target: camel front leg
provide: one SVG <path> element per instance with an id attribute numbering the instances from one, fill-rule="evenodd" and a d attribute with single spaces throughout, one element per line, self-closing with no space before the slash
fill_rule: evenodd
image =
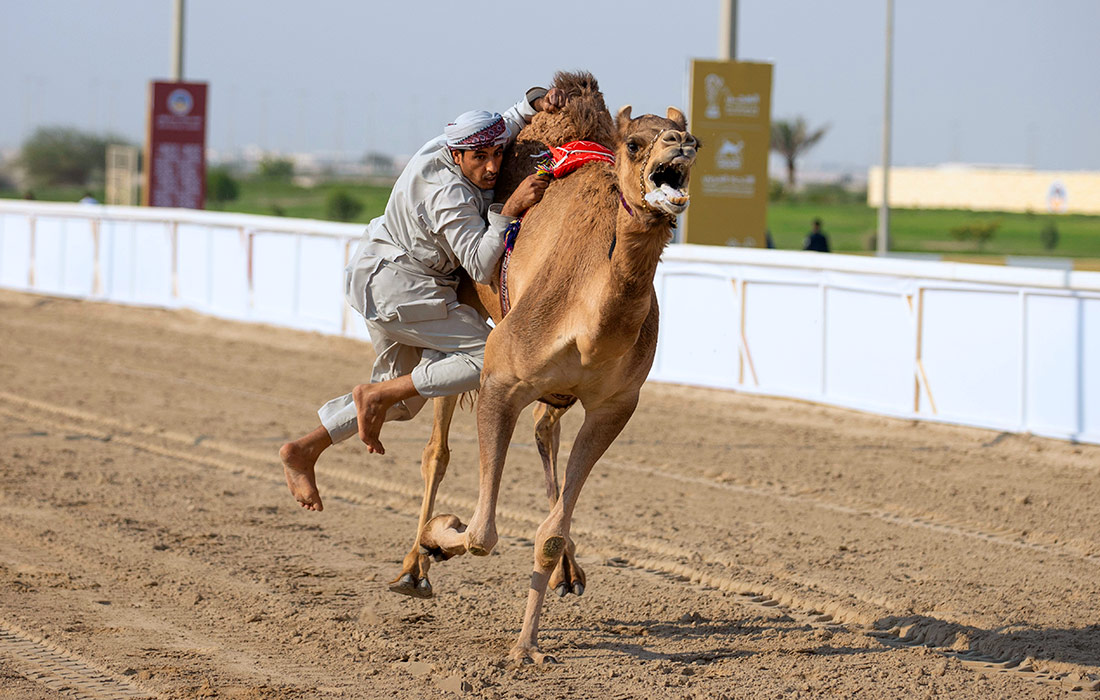
<path id="1" fill-rule="evenodd" d="M 536 443 L 543 463 L 547 494 L 550 508 L 554 507 L 558 499 L 560 491 L 558 480 L 556 462 L 559 451 L 561 427 L 560 418 L 568 411 L 568 407 L 558 408 L 540 402 L 535 405 L 534 414 Z M 575 555 L 576 547 L 571 538 L 567 538 L 566 549 L 557 566 L 551 575 L 548 586 L 560 597 L 573 593 L 579 596 L 584 593 L 586 582 L 585 574 L 577 562 Z"/>
<path id="2" fill-rule="evenodd" d="M 496 512 L 500 483 L 507 452 L 519 414 L 523 407 L 536 398 L 528 387 L 512 377 L 503 378 L 499 375 L 483 373 L 477 416 L 480 460 L 478 501 L 465 533 L 467 551 L 477 556 L 489 556 L 497 541 Z"/>
<path id="3" fill-rule="evenodd" d="M 480 456 L 478 501 L 468 526 L 463 526 L 457 517 L 450 515 L 438 515 L 428 523 L 420 540 L 422 546 L 429 551 L 449 557 L 469 552 L 477 556 L 488 556 L 498 540 L 495 520 L 500 481 L 507 451 L 520 411 L 537 396 L 530 388 L 513 378 L 503 380 L 484 371 L 478 402 L 478 435 Z"/>
<path id="4" fill-rule="evenodd" d="M 542 663 L 555 660 L 539 650 L 537 643 L 539 620 L 550 577 L 567 546 L 572 515 L 584 483 L 594 465 L 618 435 L 632 415 L 637 402 L 637 393 L 587 413 L 570 455 L 560 496 L 547 518 L 538 529 L 535 540 L 534 567 L 521 633 L 509 656 L 517 665 L 527 661 Z"/>
<path id="5" fill-rule="evenodd" d="M 411 550 L 404 559 L 402 570 L 396 579 L 390 583 L 390 590 L 400 594 L 427 599 L 433 595 L 428 576 L 430 565 L 430 553 L 421 548 L 421 541 L 427 524 L 432 515 L 438 487 L 445 475 L 450 456 L 448 442 L 450 424 L 458 401 L 457 395 L 434 399 L 433 430 L 422 456 L 422 474 L 424 490 L 416 537 Z"/>

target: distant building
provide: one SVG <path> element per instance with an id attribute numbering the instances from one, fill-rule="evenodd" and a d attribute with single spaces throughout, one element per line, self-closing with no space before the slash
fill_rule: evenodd
<path id="1" fill-rule="evenodd" d="M 340 152 L 311 152 L 295 153 L 265 150 L 255 146 L 249 146 L 230 152 L 207 149 L 207 161 L 214 165 L 226 166 L 240 173 L 251 174 L 257 171 L 262 161 L 273 158 L 289 160 L 293 163 L 295 180 L 298 184 L 309 186 L 325 181 L 337 179 L 348 180 L 395 179 L 401 172 L 398 160 L 385 154 L 371 153 L 358 157 Z"/>
<path id="2" fill-rule="evenodd" d="M 1000 167 L 992 166 L 944 165 L 931 168 L 892 167 L 890 171 L 889 194 L 891 207 L 906 208 L 959 209 L 986 211 L 1074 213 L 1100 215 L 1100 172 L 1074 171 L 1037 171 L 1018 166 Z M 881 205 L 882 172 L 880 166 L 870 168 L 868 187 L 868 205 L 876 207 Z"/>

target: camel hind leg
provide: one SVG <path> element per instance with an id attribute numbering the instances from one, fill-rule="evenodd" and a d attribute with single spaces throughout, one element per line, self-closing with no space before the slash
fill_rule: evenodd
<path id="1" fill-rule="evenodd" d="M 553 508 L 559 497 L 560 491 L 557 472 L 557 458 L 559 450 L 561 428 L 560 419 L 567 412 L 569 407 L 560 408 L 539 402 L 534 407 L 535 438 L 543 464 L 549 506 Z M 580 596 L 584 593 L 586 582 L 585 574 L 575 559 L 575 545 L 571 538 L 567 538 L 565 551 L 549 580 L 549 588 L 562 597 L 570 593 Z"/>
<path id="2" fill-rule="evenodd" d="M 405 557 L 401 573 L 389 586 L 391 591 L 412 597 L 427 598 L 433 595 L 428 576 L 431 560 L 430 554 L 422 549 L 420 542 L 433 511 L 438 487 L 445 475 L 450 455 L 448 443 L 449 428 L 459 397 L 449 396 L 434 399 L 433 426 L 431 437 L 423 452 L 421 470 L 424 483 L 424 490 L 416 537 L 411 550 Z"/>
<path id="3" fill-rule="evenodd" d="M 554 660 L 539 649 L 537 639 L 541 611 L 550 577 L 567 546 L 572 517 L 581 489 L 593 466 L 619 434 L 633 413 L 637 403 L 637 393 L 623 395 L 609 403 L 587 412 L 570 454 L 560 495 L 549 515 L 536 531 L 534 564 L 522 628 L 518 639 L 509 654 L 514 663 L 534 662 L 541 663 Z"/>

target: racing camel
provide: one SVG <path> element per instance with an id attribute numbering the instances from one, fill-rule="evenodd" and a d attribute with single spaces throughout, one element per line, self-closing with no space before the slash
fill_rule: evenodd
<path id="1" fill-rule="evenodd" d="M 536 400 L 536 435 L 546 474 L 551 511 L 536 533 L 534 567 L 522 631 L 509 656 L 516 662 L 552 660 L 537 647 L 538 622 L 547 587 L 578 594 L 584 591 L 584 574 L 576 564 L 569 529 L 574 508 L 588 473 L 631 418 L 654 357 L 658 334 L 658 308 L 653 282 L 660 256 L 671 236 L 676 216 L 687 208 L 685 190 L 698 145 L 680 111 L 670 106 L 665 117 L 645 115 L 632 120 L 630 106 L 621 109 L 609 134 L 615 148 L 615 163 L 593 162 L 550 184 L 541 203 L 528 212 L 507 265 L 507 297 L 512 308 L 503 315 L 500 285 L 478 286 L 478 295 L 497 324 L 488 339 L 477 410 L 480 466 L 478 503 L 467 527 L 453 515 L 440 515 L 425 523 L 447 462 L 446 436 L 456 399 L 436 399 L 434 431 L 424 456 L 425 493 L 418 547 L 406 557 L 404 572 L 391 587 L 400 592 L 431 595 L 427 577 L 430 556 L 445 558 L 460 554 L 488 555 L 497 542 L 496 505 L 506 453 L 520 411 Z M 594 79 L 588 74 L 558 74 L 554 82 L 571 96 L 560 118 L 536 119 L 518 135 L 516 152 L 522 154 L 526 144 L 561 141 L 562 123 L 589 124 L 598 137 L 602 121 L 610 122 Z M 559 488 L 555 463 L 561 415 L 578 400 L 586 411 Z M 596 105 L 606 117 L 578 118 L 577 111 Z M 508 161 L 522 169 L 522 157 Z"/>

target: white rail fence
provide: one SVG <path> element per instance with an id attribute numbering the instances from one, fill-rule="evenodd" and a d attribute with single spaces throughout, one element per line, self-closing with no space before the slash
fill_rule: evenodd
<path id="1" fill-rule="evenodd" d="M 895 416 L 933 420 L 1100 443 L 1100 273 L 986 266 L 794 252 L 673 245 L 667 251 L 655 281 L 661 305 L 660 343 L 650 379 L 804 399 Z M 0 201 L 0 286 L 29 292 L 171 308 L 183 307 L 220 317 L 367 338 L 366 331 L 343 301 L 341 270 L 363 229 L 361 225 L 196 211 Z"/>

